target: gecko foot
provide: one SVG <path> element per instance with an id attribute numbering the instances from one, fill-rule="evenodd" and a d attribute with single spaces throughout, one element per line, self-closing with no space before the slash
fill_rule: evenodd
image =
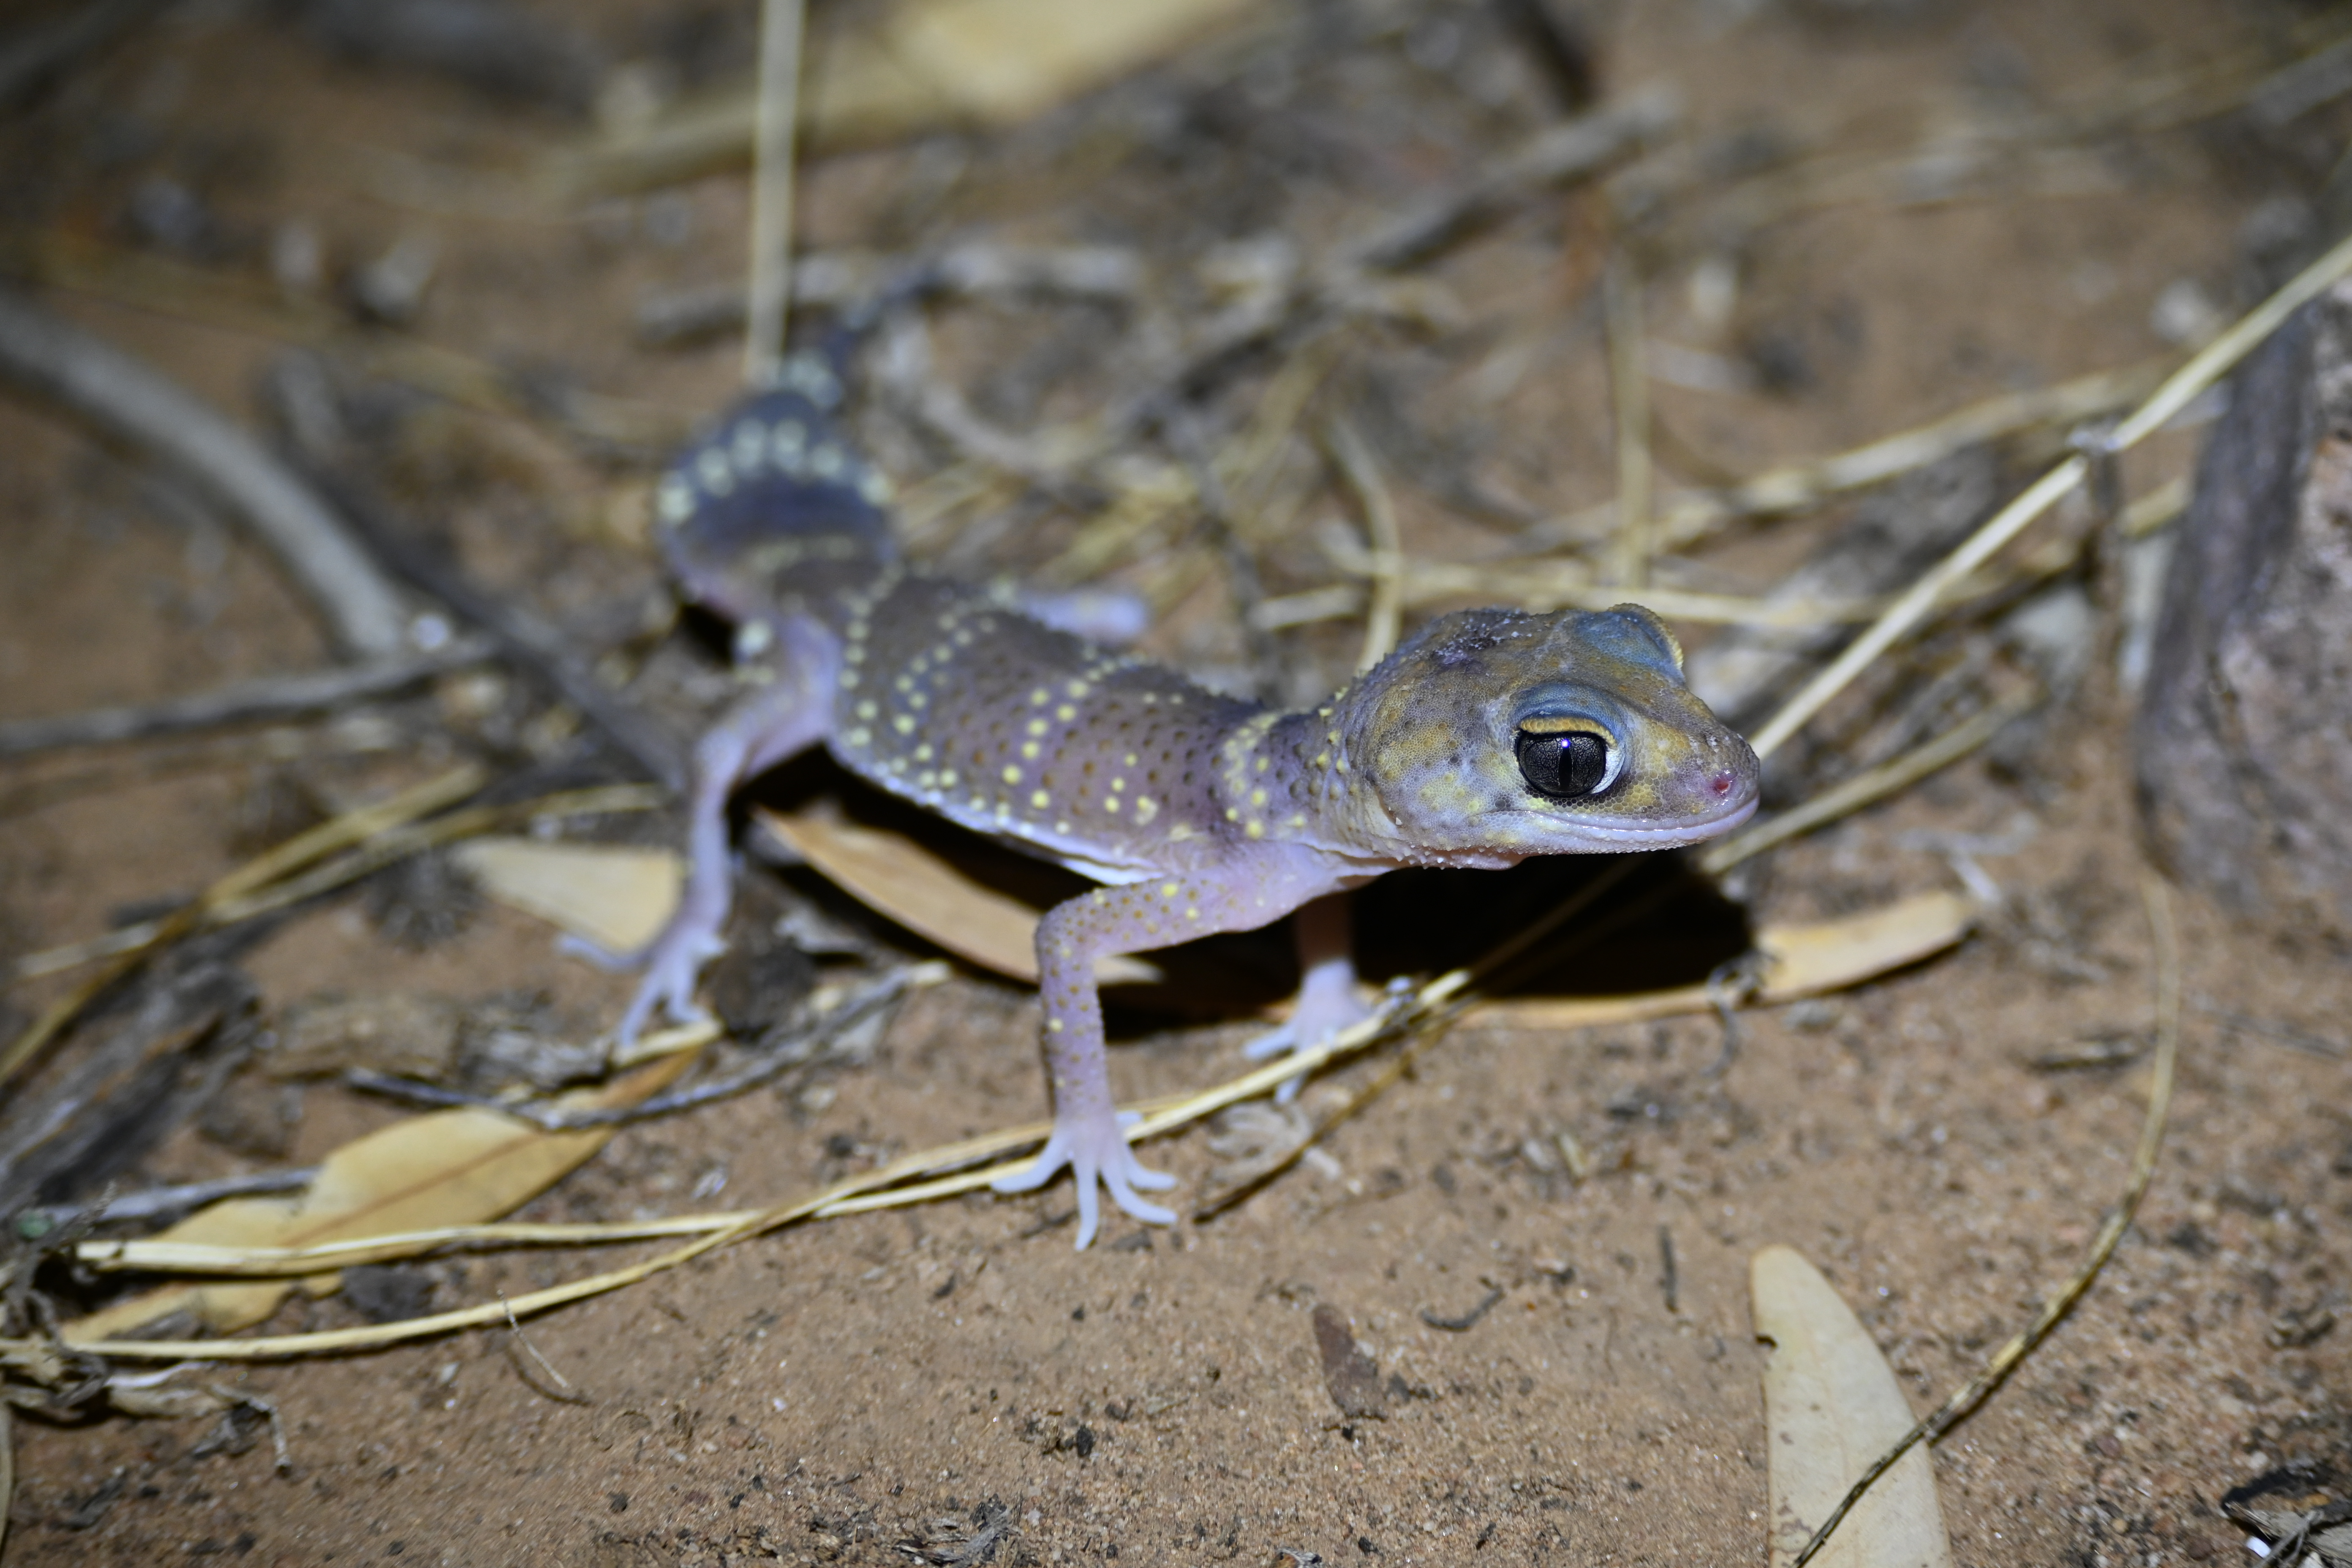
<path id="1" fill-rule="evenodd" d="M 1248 1043 L 1243 1049 L 1245 1058 L 1257 1062 L 1285 1052 L 1297 1053 L 1320 1045 L 1333 1035 L 1370 1016 L 1373 1009 L 1365 1006 L 1357 995 L 1351 976 L 1340 984 L 1318 983 L 1321 976 L 1311 974 L 1303 987 L 1289 1021 Z M 1277 1103 L 1287 1104 L 1295 1099 L 1304 1081 L 1304 1074 L 1284 1080 L 1275 1095 Z"/>
<path id="2" fill-rule="evenodd" d="M 674 931 L 665 932 L 647 949 L 634 954 L 618 954 L 582 938 L 568 935 L 559 941 L 560 950 L 614 972 L 644 966 L 645 975 L 613 1037 L 616 1050 L 630 1050 L 658 1009 L 678 1025 L 708 1024 L 711 1016 L 693 1000 L 697 978 L 704 963 L 724 951 L 725 943 L 717 936 Z"/>
<path id="3" fill-rule="evenodd" d="M 1121 1210 L 1144 1223 L 1173 1225 L 1178 1215 L 1139 1196 L 1136 1189 L 1164 1190 L 1176 1184 L 1176 1176 L 1143 1167 L 1120 1132 L 1121 1128 L 1139 1119 L 1132 1111 L 1115 1117 L 1095 1117 L 1076 1123 L 1058 1120 L 1045 1147 L 1027 1170 L 995 1180 L 992 1190 L 1006 1194 L 1034 1191 L 1043 1186 L 1066 1165 L 1072 1170 L 1076 1184 L 1078 1224 L 1076 1247 L 1083 1250 L 1096 1235 L 1099 1215 L 1097 1179 Z"/>

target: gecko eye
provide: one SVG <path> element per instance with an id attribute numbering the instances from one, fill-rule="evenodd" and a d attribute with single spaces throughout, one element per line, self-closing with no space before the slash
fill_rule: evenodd
<path id="1" fill-rule="evenodd" d="M 1553 801 L 1566 801 L 1590 796 L 1613 783 L 1618 771 L 1616 752 L 1604 734 L 1584 728 L 1551 728 L 1539 720 L 1517 731 L 1515 749 L 1522 774 L 1531 790 Z"/>

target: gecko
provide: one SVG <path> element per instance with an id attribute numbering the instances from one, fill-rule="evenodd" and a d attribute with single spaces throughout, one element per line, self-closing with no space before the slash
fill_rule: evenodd
<path id="1" fill-rule="evenodd" d="M 699 968 L 719 952 L 734 873 L 725 806 L 737 785 L 792 755 L 820 745 L 850 773 L 965 827 L 1069 868 L 1102 885 L 1046 911 L 1035 934 L 1053 1130 L 1035 1162 L 994 1184 L 1000 1192 L 1035 1190 L 1069 1168 L 1076 1181 L 1080 1249 L 1097 1234 L 1100 1190 L 1139 1221 L 1172 1224 L 1175 1215 L 1140 1194 L 1174 1185 L 1130 1150 L 1108 1084 L 1095 960 L 1265 925 L 1295 912 L 1303 984 L 1286 1026 L 1252 1047 L 1254 1056 L 1308 1047 L 1365 1015 L 1351 961 L 1344 892 L 1401 867 L 1507 868 L 1532 855 L 1629 852 L 1689 845 L 1738 826 L 1757 808 L 1758 759 L 1684 684 L 1680 647 L 1662 621 L 1641 606 L 1542 614 L 1496 607 L 1444 614 L 1315 707 L 1286 710 L 1209 690 L 1175 669 L 1082 636 L 1067 603 L 930 574 L 901 560 L 891 538 L 888 482 L 834 432 L 845 389 L 832 363 L 804 350 L 688 447 L 655 487 L 655 531 L 679 593 L 733 626 L 732 655 L 746 692 L 695 746 L 688 798 L 687 872 L 678 907 L 645 950 L 604 959 L 645 973 L 616 1034 L 625 1046 L 660 1011 L 683 1023 L 706 1017 L 694 996 Z"/>

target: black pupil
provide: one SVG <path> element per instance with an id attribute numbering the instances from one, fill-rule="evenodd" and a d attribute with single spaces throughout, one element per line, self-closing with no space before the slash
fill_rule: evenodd
<path id="1" fill-rule="evenodd" d="M 1524 778 L 1536 792 L 1555 800 L 1575 799 L 1591 794 L 1600 785 L 1608 770 L 1608 743 L 1599 735 L 1580 731 L 1539 733 L 1521 731 L 1517 740 L 1517 754 Z"/>

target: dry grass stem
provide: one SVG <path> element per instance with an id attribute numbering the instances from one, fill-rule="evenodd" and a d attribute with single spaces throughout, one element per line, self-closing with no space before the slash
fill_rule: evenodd
<path id="1" fill-rule="evenodd" d="M 1751 740 L 1759 756 L 1769 756 L 1895 643 L 1922 622 L 1950 586 L 1983 564 L 2088 476 L 2089 462 L 2078 454 L 2058 464 L 1906 590 L 1873 626 L 1795 695 Z M 2331 248 L 2175 372 L 2106 438 L 2105 450 L 2112 454 L 2127 450 L 2176 416 L 2287 320 L 2294 311 L 2352 269 L 2352 237 Z"/>
<path id="2" fill-rule="evenodd" d="M 2036 687 L 2016 692 L 1925 743 L 1840 783 L 1798 806 L 1714 843 L 1697 856 L 1699 868 L 1717 877 L 1743 861 L 1894 795 L 1986 744 L 2007 724 L 2037 706 L 2046 695 Z"/>
<path id="3" fill-rule="evenodd" d="M 761 15 L 744 373 L 746 385 L 760 389 L 772 384 L 782 360 L 791 297 L 794 143 L 804 22 L 804 0 L 763 0 Z"/>
<path id="4" fill-rule="evenodd" d="M 1394 648 L 1401 627 L 1404 592 L 1404 569 L 1398 523 L 1391 493 L 1370 448 L 1348 421 L 1336 416 L 1324 427 L 1326 450 L 1349 490 L 1365 522 L 1370 547 L 1366 559 L 1370 585 L 1364 637 L 1356 668 L 1369 671 Z"/>
<path id="5" fill-rule="evenodd" d="M 1654 531 L 1660 550 L 1681 549 L 1704 539 L 1730 522 L 1801 511 L 1835 498 L 1886 482 L 1972 447 L 2053 425 L 2068 425 L 2123 406 L 2155 385 L 2164 372 L 2161 364 L 2152 363 L 2091 374 L 2036 391 L 1998 395 L 1929 423 L 1815 462 L 1770 470 L 1734 488 L 1678 498 L 1660 510 Z M 1615 501 L 1536 525 L 1529 537 L 1541 542 L 1594 542 L 1609 537 L 1618 527 Z"/>
<path id="6" fill-rule="evenodd" d="M 649 785 L 610 785 L 555 794 L 529 801 L 476 808 L 422 824 L 394 823 L 359 841 L 359 848 L 307 871 L 214 900 L 208 896 L 173 916 L 128 927 L 95 939 L 32 954 L 17 962 L 14 977 L 21 979 L 58 972 L 110 956 L 137 954 L 200 927 L 232 924 L 294 903 L 346 884 L 413 853 L 512 825 L 536 820 L 656 809 L 668 798 L 663 791 Z M 373 809 L 390 810 L 390 802 L 310 830 L 321 834 Z M 261 858 L 267 860 L 293 847 L 298 839 Z"/>
<path id="7" fill-rule="evenodd" d="M 1647 586 L 1654 545 L 1652 499 L 1654 484 L 1645 327 L 1642 284 L 1630 254 L 1621 243 L 1612 247 L 1603 269 L 1602 287 L 1616 459 L 1615 547 L 1611 578 L 1615 586 L 1635 591 Z"/>
<path id="8" fill-rule="evenodd" d="M 486 779 L 481 770 L 468 763 L 431 781 L 305 831 L 222 877 L 186 907 L 153 925 L 146 940 L 134 948 L 116 951 L 105 966 L 50 1005 L 0 1054 L 0 1083 L 4 1083 L 26 1066 L 97 994 L 132 968 L 147 950 L 201 927 L 225 908 L 298 869 L 353 843 L 361 842 L 478 792 Z"/>

